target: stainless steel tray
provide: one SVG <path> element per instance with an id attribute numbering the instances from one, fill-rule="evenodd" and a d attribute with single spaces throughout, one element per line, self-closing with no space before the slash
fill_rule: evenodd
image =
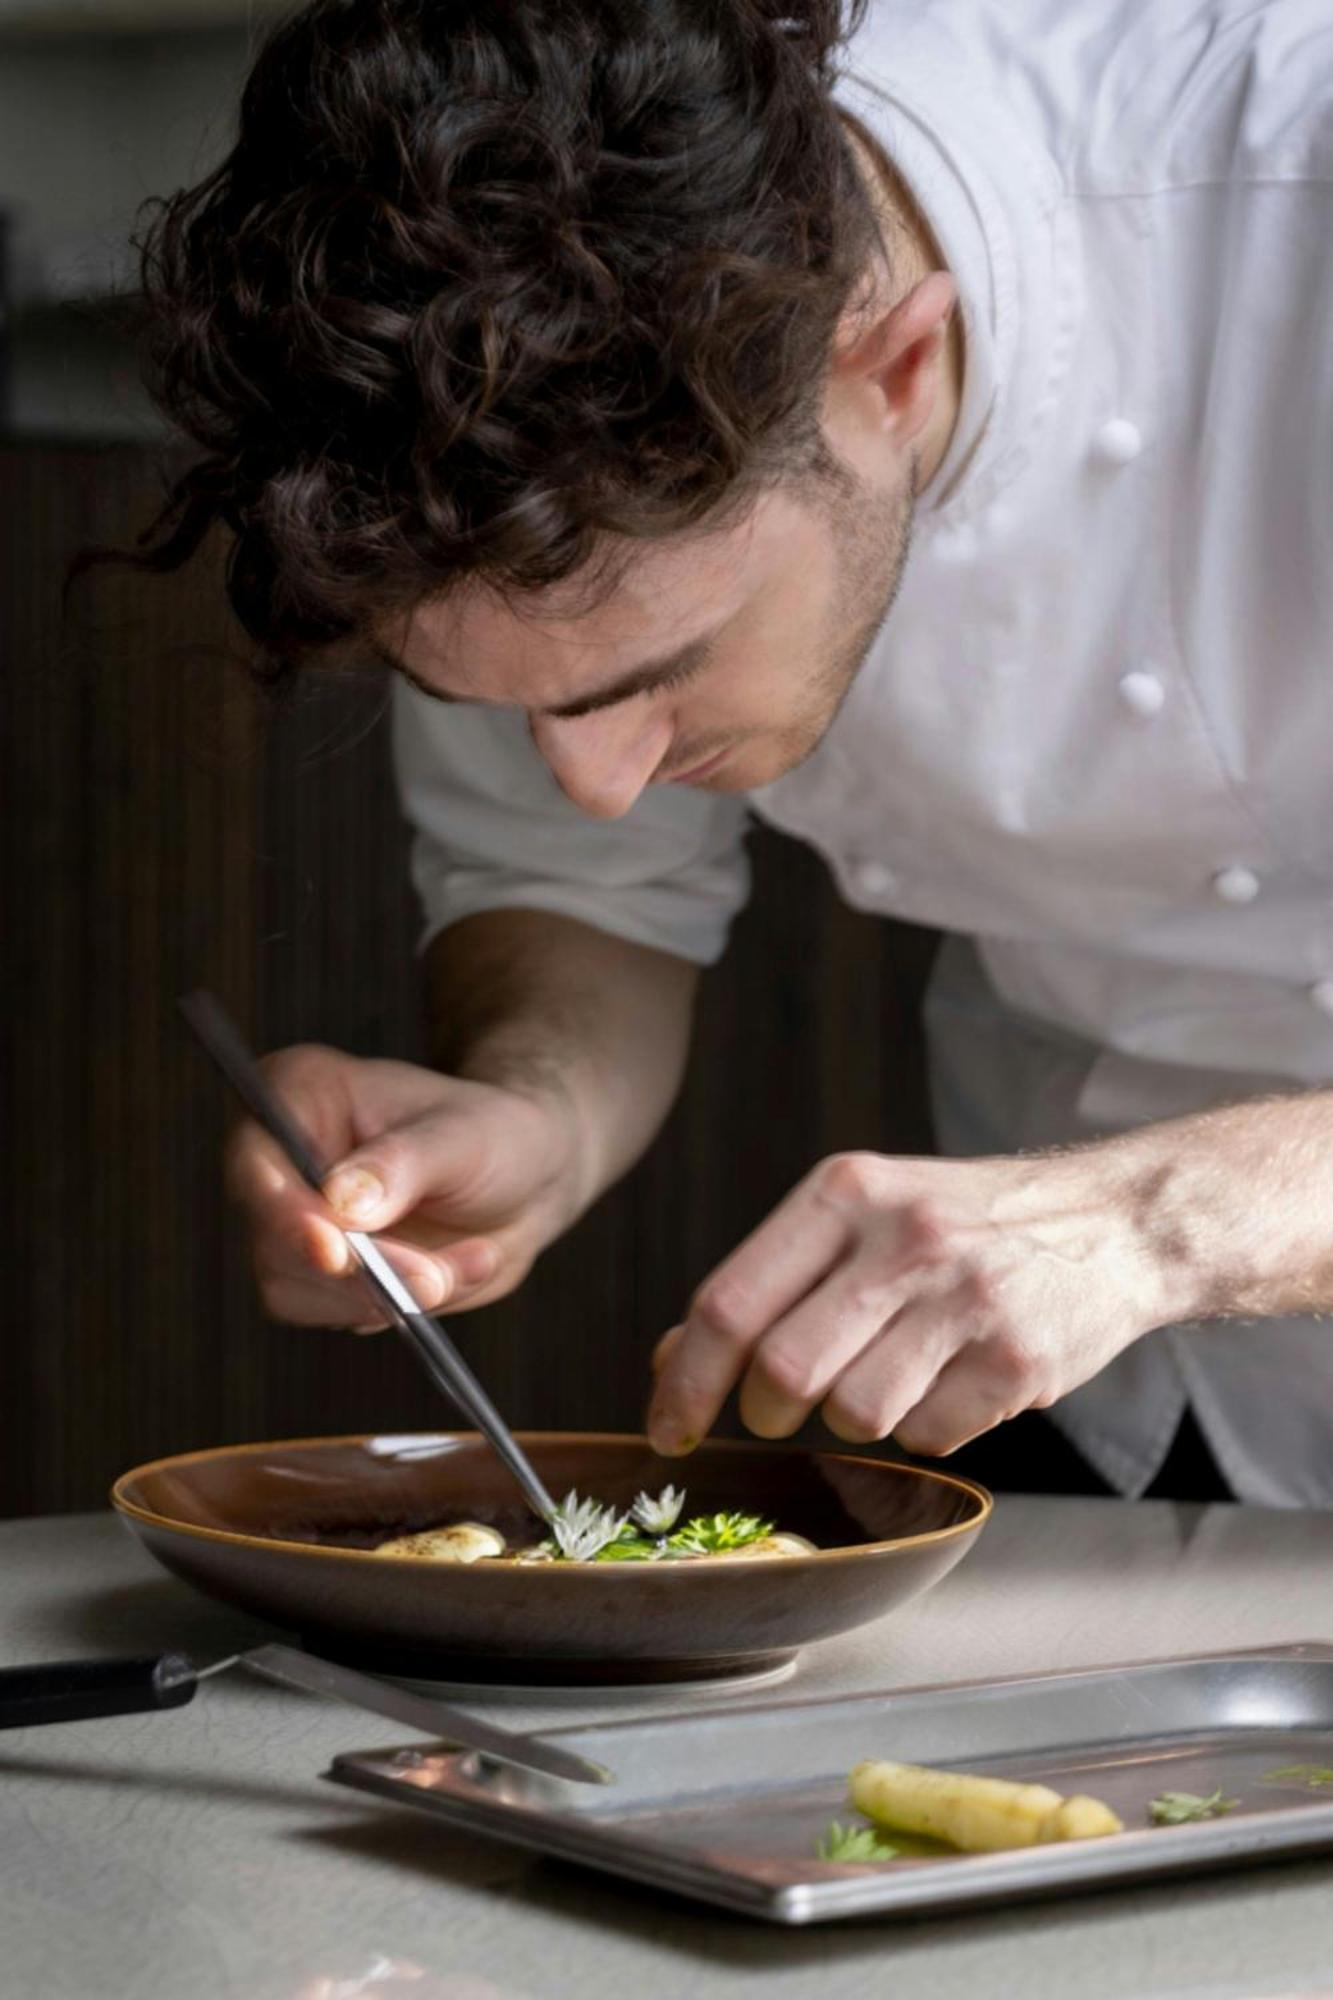
<path id="1" fill-rule="evenodd" d="M 339 1756 L 326 1777 L 434 1813 L 450 1824 L 777 1922 L 799 1924 L 853 1916 L 918 1914 L 1056 1894 L 1333 1848 L 1333 1788 L 1271 1779 L 1273 1769 L 1297 1764 L 1333 1768 L 1333 1644 L 1310 1644 L 992 1682 L 716 1709 L 544 1732 L 615 1771 L 617 1783 L 605 1788 L 550 1781 L 486 1765 L 466 1754 L 415 1748 Z M 934 1854 L 869 1865 L 828 1864 L 814 1858 L 817 1838 L 832 1818 L 847 1822 L 846 1777 L 854 1763 L 878 1756 L 1035 1781 L 1104 1798 L 1126 1822 L 1121 1836 L 986 1855 Z M 1171 1827 L 1148 1826 L 1148 1801 L 1166 1789 L 1208 1794 L 1219 1787 L 1240 1805 L 1223 1817 Z"/>

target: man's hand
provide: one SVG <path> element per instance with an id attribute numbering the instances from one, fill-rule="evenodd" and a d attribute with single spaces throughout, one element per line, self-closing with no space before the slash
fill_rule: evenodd
<path id="1" fill-rule="evenodd" d="M 428 951 L 433 1068 L 356 1058 L 322 1046 L 295 1047 L 266 1060 L 268 1075 L 331 1168 L 323 1201 L 306 1188 L 254 1124 L 240 1126 L 230 1146 L 230 1184 L 250 1212 L 256 1272 L 267 1309 L 279 1319 L 368 1330 L 383 1323 L 356 1270 L 339 1224 L 383 1233 L 384 1250 L 430 1312 L 478 1306 L 514 1290 L 534 1261 L 645 1148 L 673 1100 L 687 1050 L 696 969 L 682 960 L 551 913 L 508 908 L 476 913 L 437 935 Z"/>
<path id="2" fill-rule="evenodd" d="M 238 1127 L 228 1150 L 228 1183 L 250 1213 L 254 1267 L 264 1304 L 275 1319 L 368 1331 L 384 1323 L 357 1273 L 342 1227 L 384 1231 L 383 1248 L 428 1311 L 473 1307 L 507 1293 L 521 1281 L 537 1254 L 575 1218 L 590 1195 L 577 1117 L 558 1089 L 528 1091 L 446 1076 L 399 1062 L 361 1059 L 312 1044 L 289 1049 L 264 1060 L 268 1077 L 324 1159 L 336 1162 L 321 1199 L 300 1180 L 270 1139 L 250 1121 Z"/>
<path id="3" fill-rule="evenodd" d="M 1111 1145 L 1047 1157 L 953 1162 L 850 1153 L 824 1160 L 702 1286 L 683 1324 L 659 1346 L 649 1432 L 658 1451 L 684 1453 L 704 1438 L 738 1380 L 742 1419 L 760 1437 L 791 1435 L 817 1406 L 837 1436 L 858 1443 L 893 1435 L 910 1451 L 940 1456 L 1024 1409 L 1047 1407 L 1100 1370 L 1122 1347 L 1174 1315 L 1168 1265 L 1142 1224 L 1143 1176 Z"/>

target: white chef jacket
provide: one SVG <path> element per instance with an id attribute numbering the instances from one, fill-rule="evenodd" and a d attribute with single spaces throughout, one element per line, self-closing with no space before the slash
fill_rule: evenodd
<path id="1" fill-rule="evenodd" d="M 878 0 L 850 54 L 838 97 L 876 135 L 919 201 L 959 287 L 966 359 L 960 417 L 946 459 L 922 500 L 900 594 L 838 717 L 809 761 L 748 800 L 748 810 L 818 848 L 850 903 L 954 932 L 928 1003 L 937 1115 L 944 1150 L 971 1153 L 1067 1141 L 1262 1092 L 1333 1084 L 1333 8 L 1310 0 Z M 652 789 L 621 822 L 586 821 L 556 788 L 515 712 L 436 706 L 404 687 L 397 698 L 396 753 L 429 935 L 473 910 L 503 906 L 546 907 L 703 962 L 716 958 L 745 891 L 744 802 L 677 787 Z M 1122 1492 L 1142 1492 L 1160 1463 L 1188 1399 L 1239 1495 L 1264 1503 L 1333 1505 L 1333 1322 L 1167 1329 L 1139 1342 L 1054 1412 L 1074 1442 Z"/>

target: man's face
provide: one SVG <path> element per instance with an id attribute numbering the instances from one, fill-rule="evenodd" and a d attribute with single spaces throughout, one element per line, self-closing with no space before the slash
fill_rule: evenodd
<path id="1" fill-rule="evenodd" d="M 726 529 L 640 545 L 609 593 L 590 597 L 578 580 L 515 600 L 473 588 L 418 608 L 405 626 L 382 629 L 381 643 L 415 684 L 440 698 L 522 708 L 534 742 L 567 796 L 590 816 L 619 818 L 648 784 L 681 783 L 712 791 L 745 792 L 770 783 L 804 760 L 826 733 L 885 615 L 905 561 L 912 510 L 912 483 L 899 469 L 892 483 L 854 473 L 848 488 L 812 481 L 767 492 L 743 519 Z"/>

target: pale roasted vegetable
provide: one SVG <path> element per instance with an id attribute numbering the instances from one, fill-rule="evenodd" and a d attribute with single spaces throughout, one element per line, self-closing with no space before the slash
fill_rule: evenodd
<path id="1" fill-rule="evenodd" d="M 754 1557 L 788 1557 L 819 1553 L 815 1544 L 804 1537 L 791 1532 L 779 1531 L 760 1536 L 734 1549 L 724 1549 L 716 1552 L 719 1559 L 731 1560 Z"/>
<path id="2" fill-rule="evenodd" d="M 856 1808 L 880 1827 L 937 1838 L 966 1851 L 990 1851 L 1092 1837 L 1123 1831 L 1121 1820 L 1101 1801 L 1080 1795 L 1065 1798 L 1048 1787 L 891 1762 L 867 1761 L 856 1766 L 850 1777 L 850 1799 Z"/>
<path id="3" fill-rule="evenodd" d="M 506 1547 L 505 1538 L 495 1529 L 485 1524 L 464 1522 L 397 1537 L 380 1545 L 374 1552 L 379 1555 L 394 1558 L 411 1558 L 464 1564 L 503 1556 Z"/>

